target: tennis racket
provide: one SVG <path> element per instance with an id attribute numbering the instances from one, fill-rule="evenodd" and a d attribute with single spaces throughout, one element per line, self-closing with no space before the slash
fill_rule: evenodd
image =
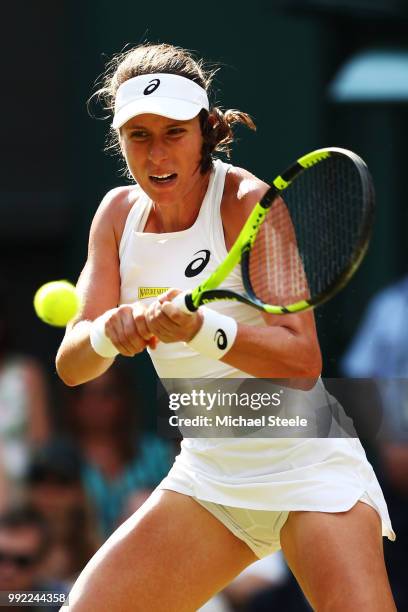
<path id="1" fill-rule="evenodd" d="M 360 265 L 366 251 L 372 230 L 374 211 L 374 191 L 371 176 L 363 160 L 353 152 L 338 148 L 324 148 L 312 152 L 300 158 L 284 172 L 276 178 L 261 200 L 254 207 L 226 258 L 209 277 L 191 292 L 178 295 L 173 303 L 186 312 L 194 312 L 203 304 L 219 300 L 238 300 L 270 314 L 284 314 L 308 310 L 326 302 L 345 286 Z M 240 262 L 245 293 L 241 294 L 221 288 L 221 284 Z"/>

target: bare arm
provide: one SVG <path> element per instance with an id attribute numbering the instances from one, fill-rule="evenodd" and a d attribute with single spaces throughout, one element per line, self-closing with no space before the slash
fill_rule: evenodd
<path id="1" fill-rule="evenodd" d="M 239 324 L 236 338 L 232 347 L 221 360 L 226 363 L 255 377 L 264 378 L 285 379 L 290 386 L 306 389 L 313 387 L 321 371 L 321 355 L 315 327 L 313 313 L 308 312 L 300 314 L 280 315 L 263 315 L 268 325 L 264 327 Z M 179 291 L 175 290 L 165 295 L 153 306 L 148 309 L 146 316 L 150 330 L 163 342 L 190 341 L 202 326 L 202 317 L 200 310 L 193 315 L 184 314 L 170 302 Z"/>
<path id="2" fill-rule="evenodd" d="M 291 379 L 299 379 L 299 385 L 303 386 L 302 382 L 304 378 L 304 385 L 308 387 L 308 379 L 313 387 L 316 378 L 320 375 L 322 366 L 320 349 L 318 342 L 312 313 L 302 313 L 304 314 L 276 315 L 276 318 L 285 319 L 277 323 L 272 314 L 267 319 L 268 327 L 259 327 L 243 325 L 239 325 L 237 337 L 231 349 L 224 357 L 223 361 L 239 369 L 257 377 Z"/>
<path id="3" fill-rule="evenodd" d="M 87 261 L 78 281 L 77 288 L 83 305 L 78 315 L 67 327 L 66 332 L 56 357 L 56 365 L 58 374 L 67 385 L 74 386 L 97 377 L 107 370 L 114 359 L 100 357 L 93 349 L 90 343 L 90 330 L 92 321 L 108 310 L 112 310 L 111 316 L 106 325 L 105 332 L 121 353 L 129 357 L 143 350 L 149 342 L 150 334 L 144 339 L 136 326 L 135 319 L 140 319 L 141 312 L 130 305 L 118 306 L 120 295 L 120 279 L 118 246 L 126 217 L 131 207 L 128 190 L 124 188 L 110 191 L 105 197 L 96 213 L 91 227 Z"/>

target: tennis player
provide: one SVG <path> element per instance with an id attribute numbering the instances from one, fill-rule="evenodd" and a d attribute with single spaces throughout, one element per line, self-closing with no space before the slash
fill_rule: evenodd
<path id="1" fill-rule="evenodd" d="M 111 64 L 101 93 L 113 111 L 113 133 L 132 179 L 132 185 L 114 189 L 105 196 L 91 224 L 88 259 L 77 284 L 84 302 L 81 314 L 68 327 L 57 356 L 57 371 L 67 385 L 77 385 L 96 377 L 109 368 L 118 353 L 131 357 L 147 348 L 160 378 L 233 378 L 258 377 L 287 379 L 288 386 L 301 387 L 307 396 L 320 386 L 321 357 L 312 312 L 279 316 L 261 315 L 256 309 L 236 302 L 217 302 L 188 316 L 171 303 L 180 290 L 194 287 L 222 262 L 254 205 L 268 186 L 247 171 L 212 158 L 212 153 L 232 143 L 234 122 L 254 127 L 248 115 L 233 109 L 225 112 L 209 105 L 208 92 L 212 75 L 185 50 L 164 44 L 145 44 L 124 53 Z M 186 438 L 172 469 L 146 503 L 109 538 L 81 573 L 70 594 L 69 611 L 94 611 L 193 612 L 256 559 L 282 548 L 289 565 L 313 608 L 320 611 L 370 610 L 383 612 L 395 609 L 383 558 L 382 535 L 395 539 L 380 487 L 358 439 L 278 438 Z M 243 292 L 241 275 L 235 270 L 225 282 L 225 287 Z M 213 345 L 214 331 L 223 330 L 223 342 Z"/>

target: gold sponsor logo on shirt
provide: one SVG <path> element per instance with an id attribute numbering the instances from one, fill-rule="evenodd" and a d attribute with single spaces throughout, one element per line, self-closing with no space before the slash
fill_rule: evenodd
<path id="1" fill-rule="evenodd" d="M 138 290 L 138 299 L 144 299 L 153 297 L 157 297 L 165 292 L 170 288 L 168 287 L 139 287 Z"/>

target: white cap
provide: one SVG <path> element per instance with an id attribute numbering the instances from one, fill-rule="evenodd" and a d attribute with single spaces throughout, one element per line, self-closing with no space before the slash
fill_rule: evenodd
<path id="1" fill-rule="evenodd" d="M 178 120 L 188 120 L 196 117 L 202 108 L 209 110 L 209 103 L 206 91 L 195 82 L 182 76 L 163 73 L 155 73 L 134 77 L 121 84 L 116 93 L 115 112 L 112 127 L 118 129 L 134 116 L 146 113 L 156 114 Z"/>

